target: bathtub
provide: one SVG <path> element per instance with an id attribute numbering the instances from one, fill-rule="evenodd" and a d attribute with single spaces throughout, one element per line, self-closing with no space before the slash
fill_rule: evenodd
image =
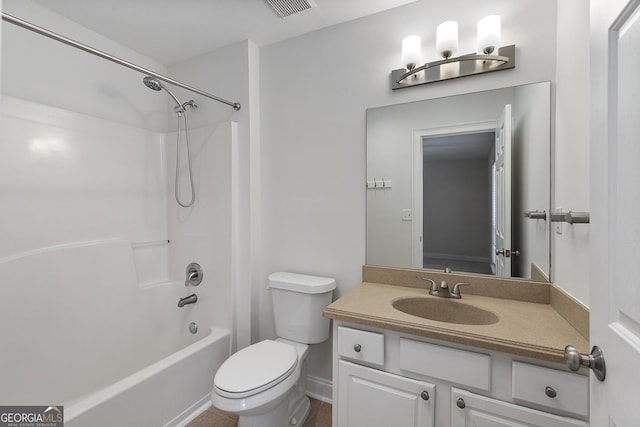
<path id="1" fill-rule="evenodd" d="M 207 336 L 179 351 L 101 390 L 64 404 L 65 427 L 105 427 L 122 426 L 151 427 L 183 425 L 200 408 L 209 405 L 211 391 L 216 370 L 229 355 L 230 347 L 230 331 L 221 328 L 211 327 Z"/>
<path id="2" fill-rule="evenodd" d="M 182 282 L 166 281 L 151 285 L 140 285 L 134 245 L 127 241 L 115 240 L 47 248 L 0 259 L 0 338 L 4 344 L 0 356 L 0 405 L 64 405 L 65 426 L 76 427 L 148 426 L 152 427 L 180 425 L 197 409 L 208 403 L 216 370 L 231 353 L 230 323 L 213 317 L 225 312 L 226 302 L 224 286 L 204 281 L 197 289 L 198 303 L 177 308 L 177 301 L 191 291 Z M 191 333 L 189 326 L 193 322 L 199 325 L 197 333 Z"/>

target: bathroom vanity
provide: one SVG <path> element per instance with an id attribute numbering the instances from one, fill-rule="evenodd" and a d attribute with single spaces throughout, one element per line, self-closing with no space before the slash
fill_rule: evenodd
<path id="1" fill-rule="evenodd" d="M 557 291 L 550 284 L 476 276 L 463 278 L 472 285 L 462 288 L 462 299 L 456 300 L 430 296 L 426 277 L 436 281 L 449 280 L 450 285 L 462 281 L 458 275 L 415 270 L 382 268 L 365 266 L 364 283 L 326 308 L 323 315 L 333 319 L 333 421 L 337 427 L 382 426 L 532 426 L 559 427 L 588 425 L 588 377 L 585 372 L 571 372 L 564 365 L 564 347 L 570 344 L 587 353 L 588 343 L 584 309 L 574 302 L 552 294 Z M 469 317 L 466 313 L 477 309 L 480 315 Z M 444 306 L 429 305 L 431 301 L 444 301 Z M 421 313 L 414 308 L 422 305 L 429 308 Z"/>

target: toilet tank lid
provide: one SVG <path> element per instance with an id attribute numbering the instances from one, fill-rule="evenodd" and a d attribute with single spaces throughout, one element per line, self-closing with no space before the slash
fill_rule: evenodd
<path id="1" fill-rule="evenodd" d="M 281 289 L 309 294 L 315 294 L 328 292 L 334 290 L 336 287 L 336 283 L 335 279 L 287 272 L 276 272 L 269 275 L 268 280 L 269 284 L 269 288 Z"/>

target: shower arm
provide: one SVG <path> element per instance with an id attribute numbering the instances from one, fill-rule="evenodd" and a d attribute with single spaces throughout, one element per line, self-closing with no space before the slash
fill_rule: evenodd
<path id="1" fill-rule="evenodd" d="M 2 20 L 39 34 L 89 53 L 139 72 L 143 74 L 152 76 L 162 81 L 182 88 L 233 107 L 237 111 L 241 109 L 241 104 L 224 99 L 186 84 L 150 70 L 84 44 L 46 29 L 8 14 L 2 12 Z"/>

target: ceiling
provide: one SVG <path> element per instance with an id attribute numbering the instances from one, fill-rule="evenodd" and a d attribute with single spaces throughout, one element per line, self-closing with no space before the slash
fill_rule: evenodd
<path id="1" fill-rule="evenodd" d="M 172 65 L 238 42 L 248 39 L 260 46 L 267 45 L 329 26 L 352 20 L 416 1 L 412 0 L 315 0 L 316 7 L 282 18 L 263 0 L 33 0 L 37 3 L 81 25 L 166 65 Z"/>

